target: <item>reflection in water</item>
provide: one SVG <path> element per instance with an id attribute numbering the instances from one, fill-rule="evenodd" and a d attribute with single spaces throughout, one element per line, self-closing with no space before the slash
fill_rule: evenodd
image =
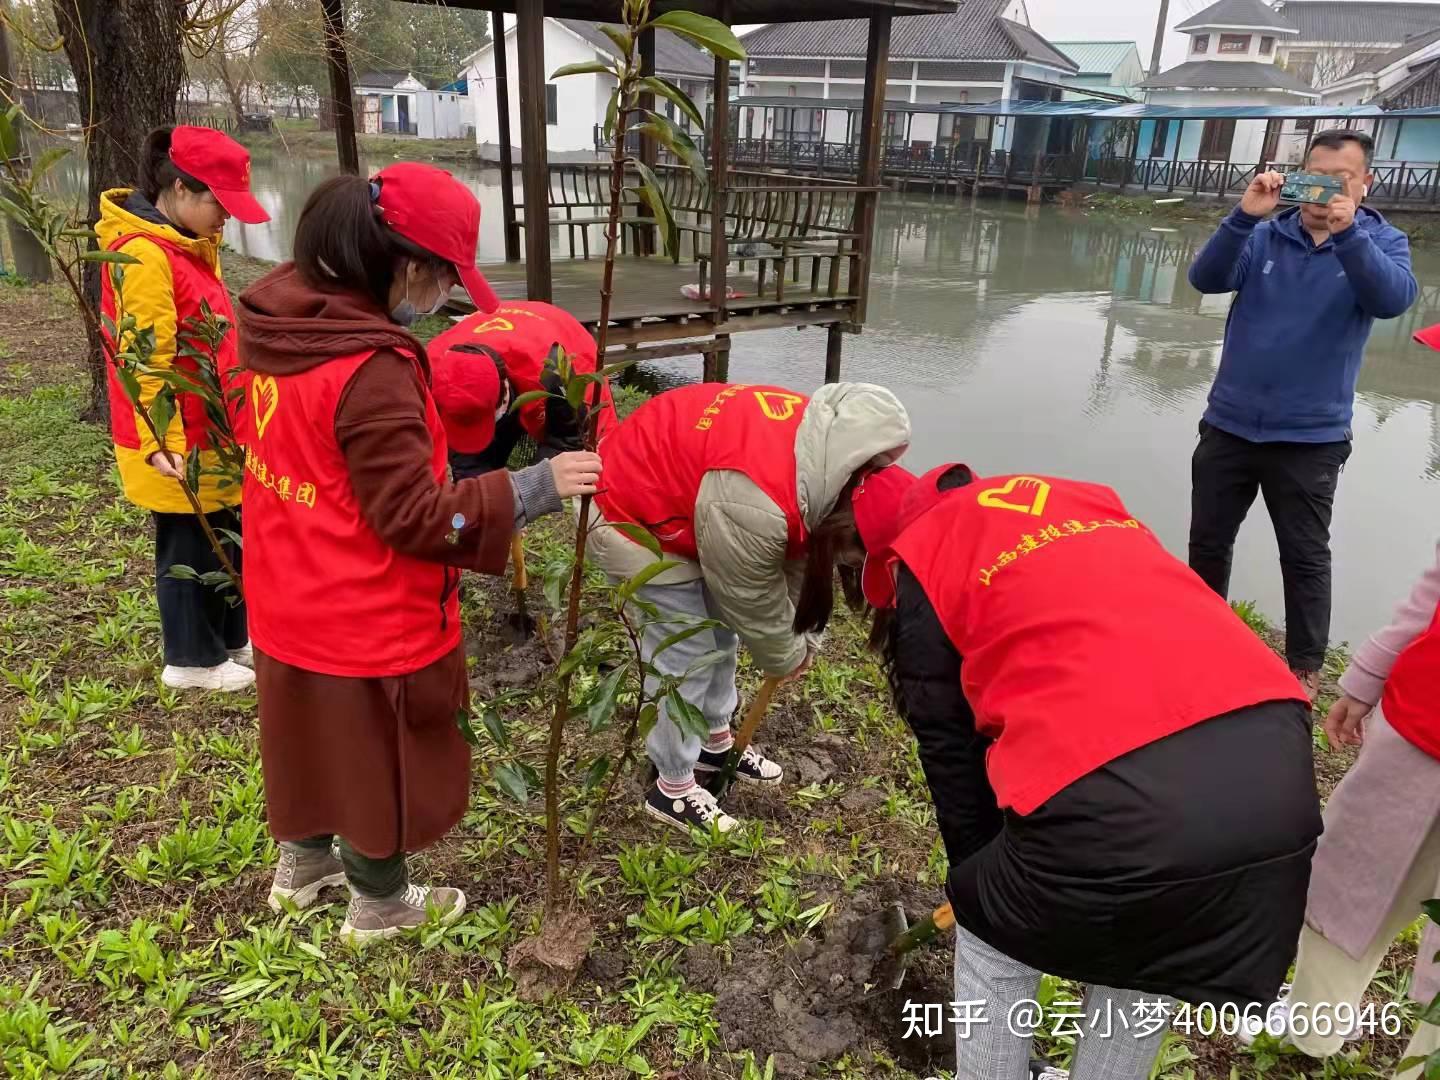
<path id="1" fill-rule="evenodd" d="M 908 461 L 916 469 L 959 458 L 983 472 L 1039 472 L 1082 477 L 1112 485 L 1175 553 L 1184 554 L 1188 522 L 1189 457 L 1219 354 L 1229 297 L 1203 297 L 1188 286 L 1185 269 L 1211 229 L 1198 223 L 1172 231 L 1154 231 L 1143 221 L 1117 220 L 1047 207 L 1028 210 L 1009 203 L 890 198 L 882 203 L 866 328 L 845 342 L 844 376 L 894 387 L 911 413 L 916 433 Z M 1414 329 L 1440 320 L 1440 256 L 1422 250 L 1414 255 L 1422 300 L 1402 318 L 1376 324 L 1362 373 L 1354 426 L 1356 447 L 1341 484 L 1334 528 L 1336 638 L 1355 639 L 1378 626 L 1432 556 L 1440 525 L 1440 357 L 1409 340 Z M 273 158 L 254 162 L 256 195 L 274 218 L 267 226 L 232 226 L 226 238 L 238 252 L 269 259 L 285 258 L 304 197 L 335 168 L 321 160 Z M 732 378 L 814 389 L 823 377 L 824 335 L 814 330 L 778 330 L 737 335 L 732 348 Z M 1256 599 L 1273 618 L 1283 610 L 1274 540 L 1262 507 L 1255 507 L 1237 545 L 1233 595 Z M 481 259 L 503 259 L 498 171 L 449 165 L 482 199 Z M 655 364 L 646 376 L 663 385 L 699 376 L 697 358 Z M 56 179 L 74 191 L 81 182 L 78 163 L 67 164 Z"/>

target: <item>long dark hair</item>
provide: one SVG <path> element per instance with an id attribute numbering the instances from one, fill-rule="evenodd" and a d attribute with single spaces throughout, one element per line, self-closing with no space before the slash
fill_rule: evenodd
<path id="1" fill-rule="evenodd" d="M 153 205 L 163 191 L 171 189 L 177 180 L 190 191 L 198 194 L 209 190 L 207 185 L 175 165 L 170 156 L 173 127 L 157 127 L 148 133 L 142 145 L 137 186 L 143 196 Z"/>
<path id="2" fill-rule="evenodd" d="M 313 287 L 335 287 L 367 294 L 383 307 L 387 304 L 394 278 L 403 258 L 420 262 L 437 272 L 452 265 L 408 240 L 384 224 L 375 201 L 378 193 L 373 182 L 350 174 L 323 181 L 308 197 L 297 225 L 293 248 L 293 260 L 301 277 Z"/>
<path id="3" fill-rule="evenodd" d="M 837 568 L 837 556 L 842 548 L 855 541 L 856 531 L 850 497 L 857 482 L 858 473 L 847 482 L 834 508 L 809 536 L 807 542 L 804 572 L 793 624 L 795 634 L 817 633 L 825 629 L 834 610 L 834 585 Z M 859 593 L 859 580 L 842 573 L 841 579 L 847 601 L 853 606 Z"/>

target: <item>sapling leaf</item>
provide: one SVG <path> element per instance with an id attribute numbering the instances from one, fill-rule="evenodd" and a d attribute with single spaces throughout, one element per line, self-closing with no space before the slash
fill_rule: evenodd
<path id="1" fill-rule="evenodd" d="M 625 581 L 617 590 L 617 597 L 622 603 L 652 579 L 660 574 L 681 564 L 679 560 L 662 559 L 648 565 Z"/>
<path id="2" fill-rule="evenodd" d="M 661 27 L 687 39 L 711 54 L 725 59 L 740 61 L 746 59 L 746 51 L 733 30 L 722 22 L 694 12 L 677 10 L 667 12 L 652 20 L 650 27 Z"/>
<path id="3" fill-rule="evenodd" d="M 659 76 L 646 76 L 639 81 L 642 87 L 673 102 L 697 127 L 704 129 L 704 120 L 696 105 L 686 92 L 674 83 Z"/>
<path id="4" fill-rule="evenodd" d="M 200 577 L 199 573 L 192 567 L 182 564 L 175 564 L 170 567 L 167 572 L 168 576 L 175 579 L 180 580 L 198 581 Z"/>
<path id="5" fill-rule="evenodd" d="M 669 719 L 676 723 L 683 735 L 697 738 L 703 741 L 709 738 L 709 725 L 702 711 L 683 697 L 679 690 L 672 690 L 666 696 L 666 712 Z"/>
<path id="6" fill-rule="evenodd" d="M 30 178 L 32 184 L 41 179 L 46 174 L 60 161 L 71 153 L 71 147 L 51 147 L 37 156 L 30 170 Z"/>
<path id="7" fill-rule="evenodd" d="M 584 782 L 584 791 L 588 793 L 600 784 L 608 773 L 611 762 L 608 755 L 602 755 L 594 760 L 587 771 Z"/>
<path id="8" fill-rule="evenodd" d="M 117 376 L 131 405 L 138 408 L 142 399 L 142 390 L 137 377 L 129 365 L 123 365 L 117 364 L 115 368 Z"/>
<path id="9" fill-rule="evenodd" d="M 651 657 L 658 657 L 670 648 L 708 629 L 708 625 L 702 622 L 685 627 L 668 635 L 652 650 Z"/>
<path id="10" fill-rule="evenodd" d="M 547 390 L 535 390 L 525 392 L 515 397 L 512 401 L 508 411 L 513 413 L 517 411 L 525 405 L 533 401 L 542 400 L 552 396 Z"/>
<path id="11" fill-rule="evenodd" d="M 1437 994 L 1424 1008 L 1421 1012 L 1420 1017 L 1421 1022 L 1432 1024 L 1440 1024 L 1440 994 Z"/>
<path id="12" fill-rule="evenodd" d="M 618 87 L 612 93 L 607 106 L 603 129 L 604 139 L 607 143 L 613 138 L 618 121 L 619 93 Z"/>
<path id="13" fill-rule="evenodd" d="M 497 745 L 503 750 L 509 750 L 511 743 L 504 722 L 497 711 L 493 708 L 486 706 L 481 710 L 481 721 L 487 732 Z"/>
<path id="14" fill-rule="evenodd" d="M 639 197 L 648 204 L 663 232 L 667 252 L 675 252 L 678 248 L 678 230 L 669 206 L 664 197 L 662 185 L 648 165 L 637 159 L 631 159 L 631 163 L 641 178 L 641 186 L 636 191 Z"/>
<path id="15" fill-rule="evenodd" d="M 162 387 L 157 393 L 150 406 L 149 411 L 150 419 L 159 437 L 163 440 L 174 416 L 176 403 L 173 390 L 168 387 Z"/>
<path id="16" fill-rule="evenodd" d="M 191 491 L 199 491 L 202 469 L 200 451 L 197 445 L 189 451 L 186 462 L 186 482 Z"/>
<path id="17" fill-rule="evenodd" d="M 505 764 L 497 767 L 494 771 L 494 777 L 497 783 L 504 792 L 515 801 L 523 805 L 528 802 L 528 790 L 525 776 L 521 770 L 512 764 Z"/>
<path id="18" fill-rule="evenodd" d="M 468 709 L 462 708 L 457 710 L 455 719 L 457 727 L 467 743 L 473 747 L 479 747 L 479 742 L 477 735 L 472 726 L 470 713 Z"/>
<path id="19" fill-rule="evenodd" d="M 228 541 L 238 548 L 243 547 L 243 539 L 241 534 L 226 528 L 220 527 L 215 529 L 216 534 Z"/>
<path id="20" fill-rule="evenodd" d="M 622 54 L 628 56 L 633 48 L 633 38 L 627 29 L 600 24 L 600 30 L 616 44 Z"/>
<path id="21" fill-rule="evenodd" d="M 729 649 L 717 649 L 704 653 L 689 665 L 686 670 L 686 675 L 688 676 L 727 660 L 733 660 L 735 654 Z"/>
<path id="22" fill-rule="evenodd" d="M 641 709 L 637 726 L 637 738 L 643 743 L 650 733 L 658 719 L 658 705 L 654 702 L 647 702 Z"/>
<path id="23" fill-rule="evenodd" d="M 649 134 L 656 138 L 689 167 L 699 183 L 703 184 L 707 183 L 707 173 L 704 159 L 690 135 L 677 126 L 672 120 L 658 112 L 648 112 L 648 121 L 637 126 L 636 130 Z"/>
<path id="24" fill-rule="evenodd" d="M 586 61 L 567 64 L 556 69 L 551 75 L 552 80 L 574 75 L 589 73 L 599 73 L 616 74 L 611 66 L 599 61 Z"/>
<path id="25" fill-rule="evenodd" d="M 591 734 L 599 732 L 608 726 L 615 710 L 618 695 L 628 670 L 627 666 L 621 666 L 612 671 L 600 682 L 587 703 L 586 712 L 588 727 Z"/>
<path id="26" fill-rule="evenodd" d="M 1429 899 L 1422 904 L 1422 908 L 1431 921 L 1440 923 L 1440 899 Z"/>
<path id="27" fill-rule="evenodd" d="M 612 522 L 608 525 L 620 532 L 629 539 L 650 551 L 658 559 L 663 557 L 663 552 L 658 540 L 649 530 L 638 524 L 629 522 Z"/>
<path id="28" fill-rule="evenodd" d="M 139 259 L 122 251 L 92 250 L 81 253 L 82 261 L 125 265 L 139 263 Z"/>

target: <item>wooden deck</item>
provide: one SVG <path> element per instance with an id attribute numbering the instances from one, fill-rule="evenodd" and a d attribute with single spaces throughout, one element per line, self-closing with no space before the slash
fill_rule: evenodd
<path id="1" fill-rule="evenodd" d="M 728 285 L 745 295 L 727 301 L 726 319 L 719 324 L 708 301 L 685 298 L 681 286 L 699 283 L 698 267 L 692 263 L 676 264 L 666 257 L 624 256 L 616 260 L 608 351 L 626 350 L 629 356 L 643 343 L 642 354 L 657 356 L 705 352 L 714 347 L 714 335 L 786 326 L 852 323 L 856 297 L 850 294 L 844 270 L 838 294 L 809 289 L 808 273 L 786 284 L 783 301 L 774 300 L 773 275 L 767 276 L 765 297 L 756 296 L 757 274 L 754 261 L 730 266 Z M 573 260 L 560 258 L 552 261 L 553 303 L 571 313 L 593 332 L 598 325 L 603 259 Z M 483 263 L 480 268 L 502 300 L 526 298 L 526 279 L 524 262 Z M 461 312 L 474 309 L 463 296 L 452 301 L 450 307 Z M 707 338 L 684 346 L 685 338 Z"/>

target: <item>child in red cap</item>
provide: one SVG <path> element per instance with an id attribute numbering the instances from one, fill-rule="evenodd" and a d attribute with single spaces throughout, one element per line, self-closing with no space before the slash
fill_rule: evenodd
<path id="1" fill-rule="evenodd" d="M 200 319 L 204 305 L 232 326 L 236 317 L 221 275 L 219 251 L 223 226 L 231 216 L 248 223 L 265 222 L 269 216 L 249 191 L 249 152 L 225 134 L 208 128 L 181 126 L 152 130 L 141 149 L 138 185 L 103 192 L 97 229 L 101 248 L 130 255 L 119 291 L 112 273 L 101 274 L 101 310 L 116 324 L 130 314 L 138 329 L 154 331 L 154 349 L 147 361 L 150 368 L 194 370 L 196 363 L 180 354 L 185 329 Z M 170 568 L 182 564 L 202 574 L 222 569 L 179 482 L 190 450 L 200 451 L 201 478 L 197 497 L 216 535 L 238 532 L 239 485 L 220 487 L 205 402 L 196 394 L 178 393 L 176 415 L 159 444 L 153 439 L 117 376 L 111 350 L 107 350 L 112 439 L 125 498 L 152 513 L 156 542 L 157 595 L 164 648 L 162 682 L 171 687 L 234 691 L 254 683 L 245 608 L 191 577 L 172 577 Z M 236 367 L 236 336 L 232 328 L 223 337 L 215 361 L 222 374 Z M 140 375 L 141 392 L 149 401 L 161 387 L 158 377 Z M 242 552 L 232 546 L 228 557 L 239 568 Z"/>
<path id="2" fill-rule="evenodd" d="M 450 436 L 452 468 L 457 479 L 505 467 L 522 436 L 534 440 L 541 459 L 582 447 L 588 406 L 572 409 L 566 401 L 557 363 L 562 352 L 575 373 L 591 373 L 597 369 L 596 345 L 591 333 L 573 316 L 555 305 L 538 301 L 505 301 L 493 312 L 475 312 L 432 340 L 428 347 L 437 401 Z M 600 434 L 614 421 L 614 406 L 608 385 L 601 386 Z M 489 394 L 493 385 L 496 395 L 493 422 L 480 418 L 475 393 Z M 516 411 L 508 410 L 510 400 L 541 389 L 552 396 L 527 402 Z"/>

